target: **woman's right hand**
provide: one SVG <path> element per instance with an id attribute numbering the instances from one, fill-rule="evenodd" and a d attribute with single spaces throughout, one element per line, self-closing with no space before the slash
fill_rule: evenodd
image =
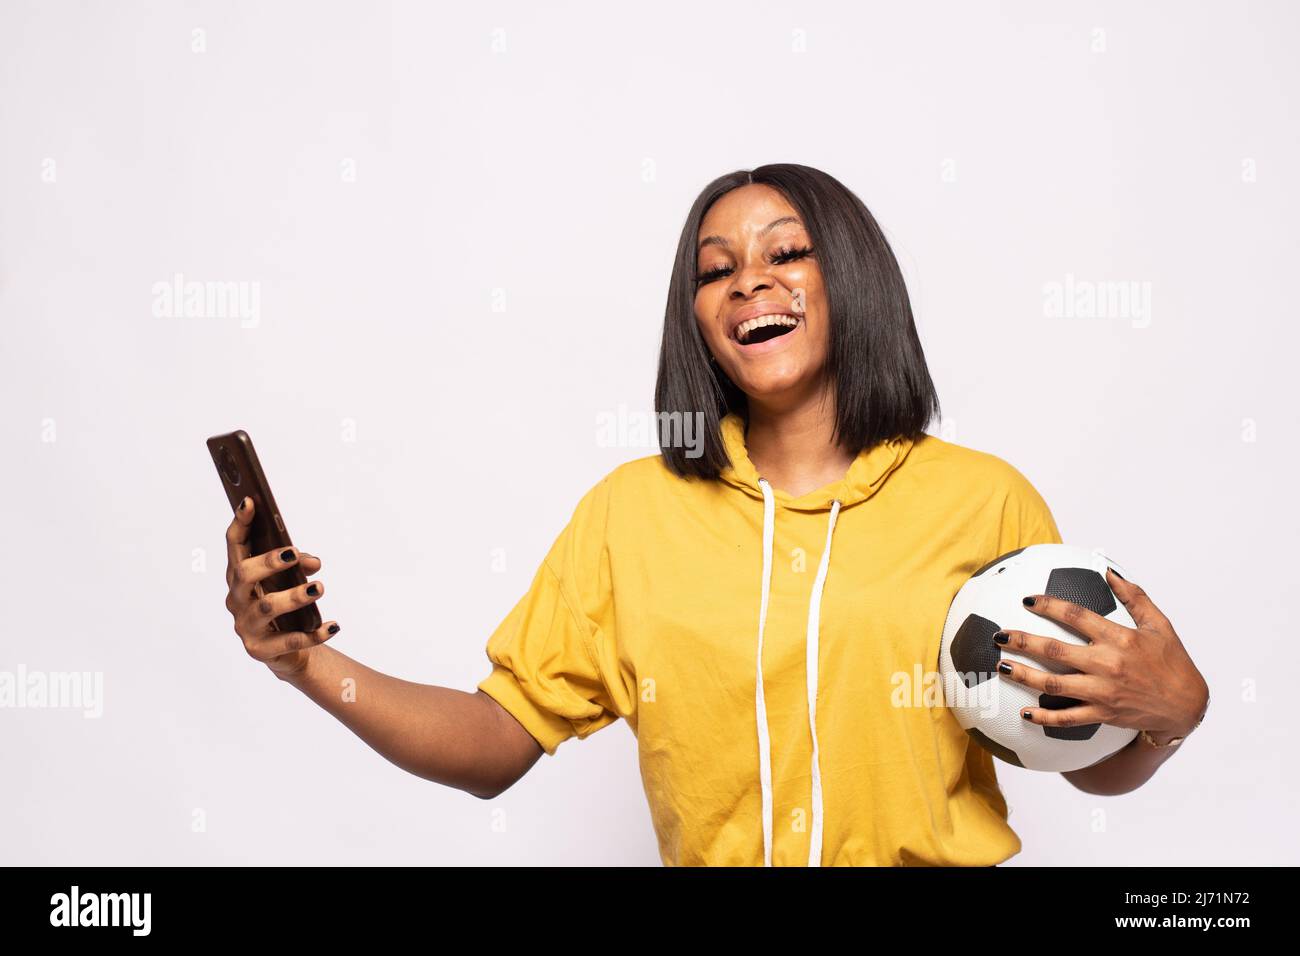
<path id="1" fill-rule="evenodd" d="M 279 616 L 317 601 L 325 592 L 319 580 L 282 591 L 264 592 L 261 581 L 297 563 L 307 575 L 315 574 L 322 566 L 319 558 L 291 547 L 254 555 L 249 555 L 248 538 L 255 507 L 251 498 L 244 498 L 226 532 L 228 556 L 226 609 L 233 615 L 235 629 L 249 655 L 266 664 L 278 678 L 287 679 L 303 671 L 313 648 L 331 637 L 340 630 L 336 622 L 325 622 L 314 632 L 281 632 L 274 629 L 272 621 Z"/>

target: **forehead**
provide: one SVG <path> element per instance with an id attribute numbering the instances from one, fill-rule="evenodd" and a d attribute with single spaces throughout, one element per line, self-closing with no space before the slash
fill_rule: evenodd
<path id="1" fill-rule="evenodd" d="M 756 232 L 775 220 L 787 216 L 797 216 L 797 212 L 779 191 L 772 187 L 762 184 L 750 184 L 731 191 L 717 200 L 705 215 L 700 228 L 700 235 L 743 233 Z"/>

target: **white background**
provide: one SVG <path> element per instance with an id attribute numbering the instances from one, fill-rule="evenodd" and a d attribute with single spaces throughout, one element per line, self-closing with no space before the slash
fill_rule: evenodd
<path id="1" fill-rule="evenodd" d="M 1123 797 L 1090 797 L 1056 776 L 999 768 L 1024 851 L 1011 864 L 1296 863 L 1294 712 L 1286 702 L 1298 641 L 1288 617 L 1294 581 L 1298 203 L 1296 8 L 1288 3 L 640 4 L 177 3 L 5 3 L 0 9 L 0 435 L 5 453 L 0 669 L 103 672 L 103 718 L 68 710 L 0 709 L 0 862 L 42 864 L 659 863 L 629 728 L 621 722 L 542 761 L 501 799 L 485 802 L 402 773 L 243 653 L 223 605 L 226 505 L 203 440 L 240 426 L 253 435 L 297 544 L 324 557 L 325 614 L 342 622 L 337 648 L 392 675 L 469 690 L 489 671 L 483 643 L 520 595 L 582 493 L 617 464 L 654 449 L 598 445 L 598 414 L 649 409 L 671 259 L 690 201 L 717 174 L 774 161 L 819 166 L 859 193 L 884 227 L 903 266 L 946 418 L 936 433 L 1011 461 L 1046 497 L 1068 543 L 1105 547 L 1169 614 L 1213 690 L 1207 723 L 1144 788 Z M 188 280 L 258 283 L 260 319 L 156 317 L 153 286 L 180 273 Z M 1150 283 L 1150 320 L 1047 316 L 1044 287 L 1065 280 Z"/>

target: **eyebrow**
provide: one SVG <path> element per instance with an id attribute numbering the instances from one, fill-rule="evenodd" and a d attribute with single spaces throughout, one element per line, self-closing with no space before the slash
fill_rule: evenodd
<path id="1" fill-rule="evenodd" d="M 760 238 L 777 227 L 788 224 L 800 224 L 800 220 L 794 216 L 786 216 L 773 221 L 763 228 L 758 234 Z M 724 237 L 713 235 L 702 239 L 698 244 L 697 252 L 708 246 L 714 245 L 729 248 L 729 242 Z"/>

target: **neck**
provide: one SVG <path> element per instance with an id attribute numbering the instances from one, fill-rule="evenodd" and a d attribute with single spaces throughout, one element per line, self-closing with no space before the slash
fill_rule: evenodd
<path id="1" fill-rule="evenodd" d="M 797 498 L 842 478 L 856 457 L 855 453 L 833 443 L 834 419 L 834 395 L 824 393 L 792 407 L 777 409 L 751 399 L 749 406 L 749 424 L 746 436 L 747 452 L 757 471 L 775 487 Z"/>

